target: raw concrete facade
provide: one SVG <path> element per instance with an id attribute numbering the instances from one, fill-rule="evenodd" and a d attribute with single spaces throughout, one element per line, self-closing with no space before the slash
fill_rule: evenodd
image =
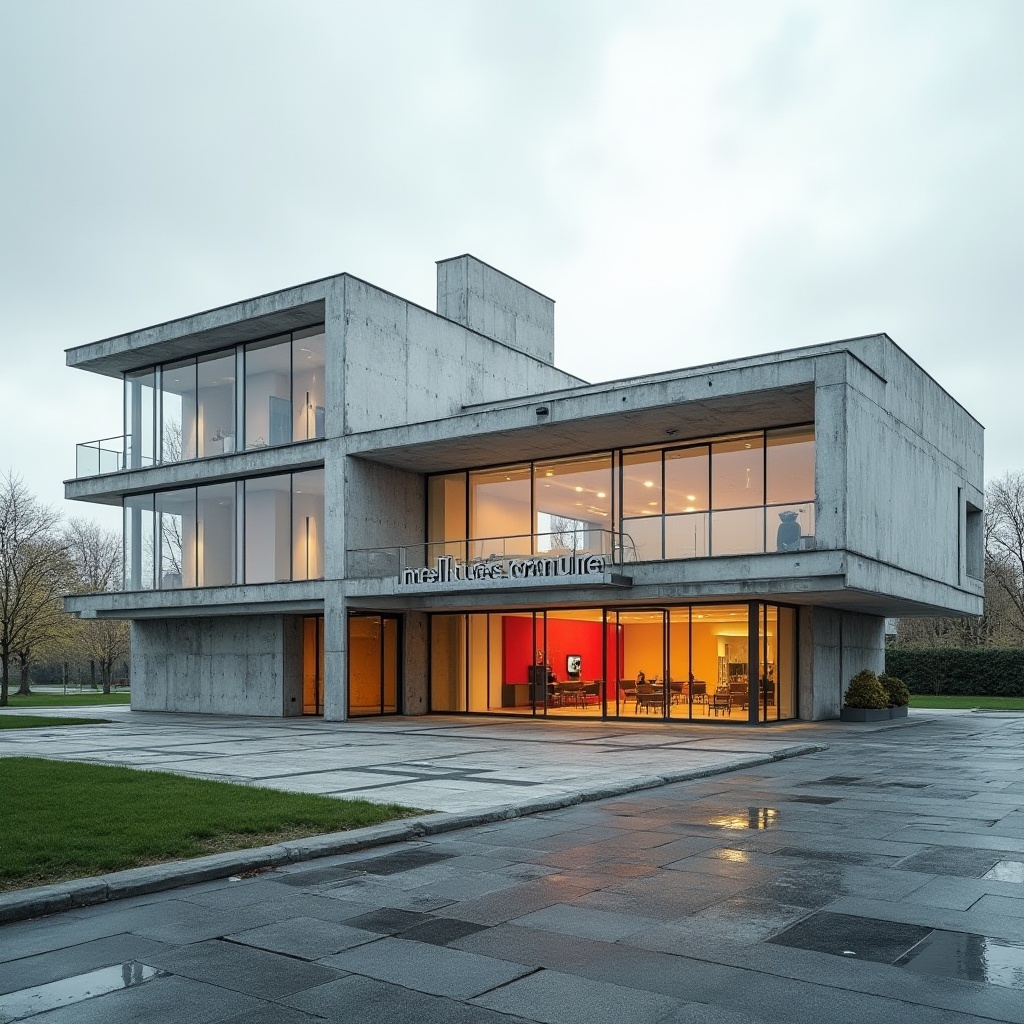
<path id="1" fill-rule="evenodd" d="M 68 365 L 119 378 L 132 371 L 323 324 L 326 348 L 324 422 L 321 436 L 299 442 L 151 466 L 78 477 L 65 483 L 68 498 L 118 505 L 131 495 L 324 467 L 323 578 L 182 589 L 158 589 L 70 598 L 67 606 L 79 614 L 133 619 L 133 705 L 145 709 L 272 715 L 301 714 L 301 641 L 297 625 L 303 617 L 323 615 L 323 714 L 331 719 L 347 718 L 349 616 L 370 611 L 401 619 L 402 712 L 416 715 L 430 710 L 430 613 L 563 606 L 667 607 L 694 601 L 772 601 L 798 608 L 798 712 L 803 719 L 835 717 L 848 679 L 860 669 L 884 665 L 884 617 L 920 614 L 979 614 L 982 606 L 980 511 L 982 507 L 982 426 L 884 334 L 610 382 L 590 385 L 554 367 L 553 302 L 469 255 L 439 263 L 436 314 L 346 273 L 68 351 Z M 434 474 L 684 439 L 728 435 L 798 423 L 814 424 L 814 544 L 794 550 L 622 563 L 595 577 L 434 582 L 420 587 L 403 584 L 395 566 L 426 541 L 427 480 Z"/>

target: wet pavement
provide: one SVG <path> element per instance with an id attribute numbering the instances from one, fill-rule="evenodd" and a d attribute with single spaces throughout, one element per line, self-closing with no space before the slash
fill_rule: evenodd
<path id="1" fill-rule="evenodd" d="M 828 725 L 798 727 L 800 740 L 830 743 L 829 750 L 763 766 L 336 858 L 325 859 L 0 927 L 0 1022 L 213 1022 L 295 1024 L 320 1021 L 632 1024 L 636 1022 L 828 1022 L 835 1024 L 1002 1021 L 1024 1020 L 1024 715 L 958 713 L 916 717 L 904 724 L 864 729 Z"/>

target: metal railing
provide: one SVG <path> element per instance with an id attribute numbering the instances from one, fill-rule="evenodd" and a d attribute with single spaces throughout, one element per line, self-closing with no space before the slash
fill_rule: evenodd
<path id="1" fill-rule="evenodd" d="M 76 478 L 108 474 L 131 468 L 144 468 L 156 464 L 151 456 L 139 455 L 133 459 L 130 436 L 117 435 L 112 437 L 76 444 Z"/>
<path id="2" fill-rule="evenodd" d="M 348 550 L 346 557 L 346 576 L 352 579 L 372 579 L 401 576 L 405 570 L 430 568 L 446 557 L 461 565 L 472 566 L 501 564 L 507 568 L 509 561 L 531 559 L 562 559 L 601 556 L 612 571 L 636 560 L 636 551 L 630 538 L 618 532 L 605 530 L 570 530 L 561 532 L 428 542 L 404 546 Z"/>

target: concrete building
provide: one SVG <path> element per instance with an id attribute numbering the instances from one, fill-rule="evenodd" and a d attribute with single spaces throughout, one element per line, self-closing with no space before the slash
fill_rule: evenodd
<path id="1" fill-rule="evenodd" d="M 763 723 L 837 716 L 846 682 L 861 668 L 883 669 L 885 618 L 921 614 L 979 614 L 982 608 L 982 426 L 884 334 L 589 385 L 554 367 L 553 301 L 468 255 L 438 263 L 436 313 L 345 273 L 69 350 L 67 365 L 123 380 L 124 420 L 119 437 L 78 446 L 78 475 L 65 483 L 67 498 L 124 507 L 125 591 L 67 599 L 72 612 L 132 619 L 133 708 L 280 716 L 455 712 Z"/>

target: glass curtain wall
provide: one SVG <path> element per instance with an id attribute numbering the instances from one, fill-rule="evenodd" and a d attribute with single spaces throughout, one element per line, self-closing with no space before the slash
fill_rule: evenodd
<path id="1" fill-rule="evenodd" d="M 571 554 L 575 552 L 605 553 L 611 549 L 605 538 L 612 525 L 612 469 L 610 452 L 597 455 L 533 463 L 533 529 L 529 531 L 536 535 L 536 553 Z"/>
<path id="2" fill-rule="evenodd" d="M 371 614 L 349 615 L 348 630 L 348 714 L 353 717 L 397 713 L 399 685 L 399 620 L 394 616 Z"/>
<path id="3" fill-rule="evenodd" d="M 428 477 L 428 556 L 446 553 L 465 557 L 460 542 L 469 537 L 468 558 L 484 558 L 506 554 L 527 555 L 553 550 L 601 550 L 618 523 L 625 560 L 645 561 L 784 551 L 814 547 L 814 425 L 802 425 L 680 445 L 610 452 Z"/>
<path id="4" fill-rule="evenodd" d="M 292 406 L 294 417 L 292 436 L 295 441 L 325 437 L 326 392 L 325 387 L 325 375 L 326 353 L 324 328 L 320 326 L 296 332 L 292 336 Z"/>
<path id="5" fill-rule="evenodd" d="M 236 529 L 236 486 L 234 482 L 200 486 L 196 490 L 196 512 L 197 586 L 201 587 L 230 585 L 236 582 L 236 554 L 237 550 Z"/>
<path id="6" fill-rule="evenodd" d="M 156 545 L 154 499 L 154 494 L 125 496 L 123 505 L 124 517 L 124 589 L 131 591 L 155 589 L 155 561 Z"/>
<path id="7" fill-rule="evenodd" d="M 303 618 L 303 715 L 324 715 L 324 616 L 309 616 Z"/>
<path id="8" fill-rule="evenodd" d="M 250 449 L 286 444 L 292 442 L 292 398 L 291 375 L 292 342 L 289 335 L 251 343 L 245 346 L 245 388 L 244 393 L 245 415 L 245 448 Z"/>
<path id="9" fill-rule="evenodd" d="M 326 338 L 323 324 L 288 334 L 124 374 L 125 468 L 140 468 L 161 462 L 170 463 L 231 453 L 243 450 L 325 437 L 326 407 Z"/>
<path id="10" fill-rule="evenodd" d="M 145 468 L 154 464 L 158 455 L 156 448 L 156 374 L 152 368 L 125 374 L 124 387 L 124 409 L 125 467 L 129 469 Z"/>
<path id="11" fill-rule="evenodd" d="M 814 504 L 815 492 L 815 444 L 813 428 L 796 427 L 768 432 L 767 438 L 766 467 L 767 542 L 769 550 L 786 551 L 799 550 L 808 546 L 815 533 Z"/>
<path id="12" fill-rule="evenodd" d="M 291 501 L 291 484 L 289 475 L 249 479 L 244 482 L 245 502 L 245 582 L 250 583 L 282 582 L 291 580 Z"/>
<path id="13" fill-rule="evenodd" d="M 229 454 L 236 450 L 235 422 L 236 397 L 235 392 L 235 357 L 233 351 L 203 358 L 198 361 L 197 368 L 196 428 L 198 457 Z"/>
<path id="14" fill-rule="evenodd" d="M 463 711 L 575 717 L 612 717 L 733 722 L 767 722 L 796 717 L 796 612 L 791 607 L 742 603 L 648 608 L 569 609 L 432 615 L 431 620 L 431 710 Z"/>
<path id="15" fill-rule="evenodd" d="M 473 539 L 469 553 L 471 558 L 486 558 L 491 556 L 528 555 L 532 554 L 532 476 L 530 464 L 523 464 L 496 470 L 469 472 L 469 536 Z"/>
<path id="16" fill-rule="evenodd" d="M 127 590 L 171 589 L 314 579 L 324 576 L 324 470 L 306 471 L 125 497 L 124 502 L 124 582 Z"/>
<path id="17" fill-rule="evenodd" d="M 163 366 L 160 378 L 160 399 L 161 421 L 160 438 L 162 463 L 173 463 L 197 458 L 196 384 L 198 378 L 195 359 Z"/>

